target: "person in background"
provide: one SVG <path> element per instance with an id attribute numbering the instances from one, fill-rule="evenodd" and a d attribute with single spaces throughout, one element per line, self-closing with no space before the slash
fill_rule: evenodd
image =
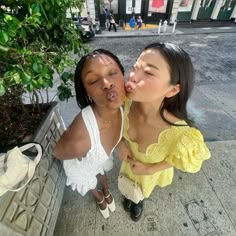
<path id="1" fill-rule="evenodd" d="M 124 125 L 123 138 L 118 147 L 118 154 L 123 163 L 119 172 L 139 184 L 142 190 L 144 198 L 149 198 L 155 187 L 156 186 L 164 187 L 171 184 L 174 176 L 174 167 L 185 172 L 194 173 L 198 172 L 201 168 L 203 161 L 210 158 L 210 153 L 205 143 L 202 135 L 200 131 L 192 127 L 191 121 L 188 117 L 187 108 L 187 102 L 193 89 L 194 79 L 193 65 L 189 56 L 183 49 L 176 45 L 168 43 L 153 43 L 144 48 L 131 70 L 129 74 L 126 90 L 127 99 L 124 106 Z M 142 215 L 143 209 L 143 200 L 136 204 L 130 200 L 125 198 L 124 201 L 124 209 L 130 212 L 132 221 L 138 221 Z"/>
<path id="2" fill-rule="evenodd" d="M 109 19 L 110 25 L 108 30 L 110 31 L 112 26 L 113 26 L 114 31 L 117 32 L 115 19 L 113 13 L 113 11 L 111 11 L 109 15 Z"/>
<path id="3" fill-rule="evenodd" d="M 129 23 L 129 25 L 132 30 L 134 30 L 135 24 L 135 16 L 134 15 L 130 18 Z"/>
<path id="4" fill-rule="evenodd" d="M 103 8 L 103 12 L 105 17 L 105 29 L 108 30 L 109 28 L 110 23 L 109 20 L 109 12 L 107 8 Z"/>
<path id="5" fill-rule="evenodd" d="M 87 22 L 90 23 L 88 24 L 92 26 L 93 25 L 93 21 L 91 15 L 90 17 L 90 12 L 87 12 Z"/>
<path id="6" fill-rule="evenodd" d="M 137 23 L 137 27 L 139 31 L 142 26 L 142 20 L 141 16 L 138 16 Z"/>
<path id="7" fill-rule="evenodd" d="M 83 197 L 89 191 L 94 197 L 101 213 L 104 218 L 109 218 L 109 209 L 112 213 L 116 208 L 114 199 L 108 187 L 105 172 L 113 168 L 113 151 L 120 140 L 122 136 L 123 124 L 123 110 L 121 107 L 125 98 L 124 77 L 124 70 L 119 60 L 115 55 L 108 51 L 103 49 L 97 49 L 81 58 L 76 67 L 74 79 L 77 102 L 82 111 L 77 115 L 71 124 L 58 141 L 53 151 L 53 155 L 60 160 L 64 160 L 63 164 L 67 179 L 67 185 L 70 185 L 73 190 L 77 190 Z M 101 189 L 99 189 L 98 181 L 101 185 Z"/>

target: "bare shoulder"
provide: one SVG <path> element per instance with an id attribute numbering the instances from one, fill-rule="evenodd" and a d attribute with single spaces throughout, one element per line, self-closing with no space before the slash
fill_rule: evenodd
<path id="1" fill-rule="evenodd" d="M 54 150 L 54 155 L 59 159 L 71 159 L 77 157 L 81 157 L 85 155 L 91 147 L 89 135 L 81 114 L 80 112 L 74 119 L 73 121 L 67 129 L 62 135 L 57 144 Z"/>

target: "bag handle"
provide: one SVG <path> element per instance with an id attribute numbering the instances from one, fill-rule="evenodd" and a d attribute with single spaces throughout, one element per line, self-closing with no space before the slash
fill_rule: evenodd
<path id="1" fill-rule="evenodd" d="M 23 154 L 23 152 L 32 147 L 35 146 L 36 150 L 37 148 L 38 153 L 34 160 L 30 160 L 29 162 L 28 169 L 27 174 L 28 172 L 28 178 L 26 182 L 20 187 L 15 189 L 11 188 L 7 188 L 3 186 L 2 187 L 0 183 L 0 187 L 5 189 L 7 191 L 11 191 L 16 192 L 24 188 L 29 182 L 32 178 L 34 174 L 36 166 L 39 162 L 42 156 L 42 146 L 40 144 L 36 143 L 29 143 L 25 145 L 20 147 L 19 149 L 23 155 L 27 158 L 28 158 L 27 156 Z"/>

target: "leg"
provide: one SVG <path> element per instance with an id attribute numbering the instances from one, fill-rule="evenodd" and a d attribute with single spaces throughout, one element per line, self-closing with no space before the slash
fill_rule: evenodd
<path id="1" fill-rule="evenodd" d="M 110 29 L 109 28 L 109 20 L 106 20 L 106 30 Z"/>
<path id="2" fill-rule="evenodd" d="M 95 189 L 90 190 L 95 199 L 96 199 L 98 206 L 100 212 L 105 219 L 109 217 L 109 212 L 108 205 L 102 192 L 98 191 L 96 187 Z"/>
<path id="3" fill-rule="evenodd" d="M 108 206 L 109 210 L 112 212 L 114 212 L 116 208 L 114 199 L 111 193 L 108 188 L 107 180 L 105 175 L 103 175 L 99 174 L 97 177 L 99 180 L 102 186 L 103 190 L 104 197 Z"/>
<path id="4" fill-rule="evenodd" d="M 105 197 L 109 195 L 110 193 L 108 187 L 107 180 L 105 175 L 98 174 L 97 177 L 102 186 L 103 190 L 102 191 Z M 112 196 L 110 196 L 110 197 L 106 199 L 107 203 L 111 203 L 112 199 Z"/>
<path id="5" fill-rule="evenodd" d="M 110 23 L 108 31 L 109 30 L 110 32 L 111 28 L 111 23 Z"/>
<path id="6" fill-rule="evenodd" d="M 97 190 L 97 188 L 90 190 L 92 194 L 97 202 L 101 202 L 102 203 L 98 203 L 99 206 L 102 210 L 106 208 L 107 204 L 106 205 L 106 201 L 104 201 L 102 202 L 102 201 L 104 197 L 102 193 Z"/>
<path id="7" fill-rule="evenodd" d="M 111 24 L 113 25 L 113 28 L 116 33 L 116 24 L 115 23 Z"/>

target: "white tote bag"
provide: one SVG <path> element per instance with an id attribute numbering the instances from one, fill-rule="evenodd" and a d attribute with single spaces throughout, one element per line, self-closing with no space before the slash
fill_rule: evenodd
<path id="1" fill-rule="evenodd" d="M 42 148 L 40 144 L 34 143 L 28 143 L 23 146 L 19 147 L 16 147 L 10 150 L 5 154 L 0 154 L 0 197 L 8 191 L 14 191 L 16 192 L 20 190 L 25 187 L 32 178 L 34 174 L 35 170 L 36 167 L 40 160 L 42 156 Z M 23 152 L 32 148 L 32 147 L 36 147 L 37 153 L 36 157 L 32 160 L 24 154 L 23 153 Z M 24 180 L 23 184 L 19 187 L 15 188 L 23 179 Z"/>

